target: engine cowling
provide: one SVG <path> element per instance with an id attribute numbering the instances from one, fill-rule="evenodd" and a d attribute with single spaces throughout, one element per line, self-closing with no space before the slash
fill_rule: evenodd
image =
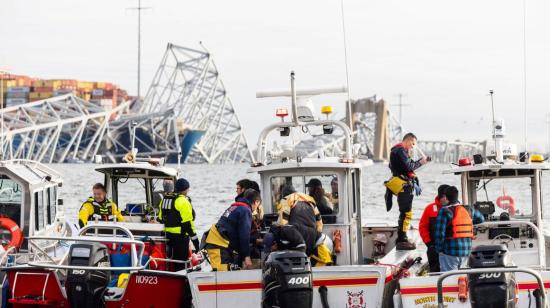
<path id="1" fill-rule="evenodd" d="M 471 307 L 475 308 L 479 307 L 488 308 L 494 307 L 495 308 L 502 307 L 511 308 L 515 307 L 516 293 L 516 287 L 515 275 L 512 273 L 496 273 L 468 274 L 468 281 Z M 473 248 L 468 261 L 470 268 L 488 268 L 505 267 L 513 265 L 510 258 L 506 245 L 481 245 Z"/>
<path id="2" fill-rule="evenodd" d="M 262 272 L 262 307 L 266 308 L 277 307 L 285 308 L 296 307 L 312 307 L 313 297 L 313 286 L 310 260 L 304 252 L 286 250 L 273 252 L 269 255 L 264 265 Z"/>
<path id="3" fill-rule="evenodd" d="M 80 307 L 84 308 L 101 307 L 105 307 L 104 296 L 111 279 L 111 275 L 110 271 L 96 270 L 70 269 L 67 275 L 67 280 L 65 286 L 67 297 L 71 307 Z M 68 263 L 73 266 L 110 267 L 110 259 L 107 248 L 104 244 L 96 243 L 80 243 L 72 245 L 70 249 Z"/>

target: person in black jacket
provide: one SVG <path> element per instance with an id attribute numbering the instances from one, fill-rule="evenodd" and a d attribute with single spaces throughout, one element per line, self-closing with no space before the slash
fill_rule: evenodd
<path id="1" fill-rule="evenodd" d="M 410 226 L 410 222 L 412 218 L 412 204 L 415 191 L 419 195 L 421 190 L 418 184 L 418 179 L 414 171 L 429 161 L 429 158 L 425 157 L 416 161 L 410 157 L 410 152 L 416 144 L 418 138 L 412 133 L 407 133 L 403 138 L 402 142 L 392 147 L 390 154 L 390 160 L 389 167 L 394 177 L 399 177 L 407 182 L 402 191 L 397 194 L 397 200 L 400 213 L 398 223 L 398 236 L 396 246 L 397 250 L 411 250 L 416 249 L 415 244 L 408 241 L 407 232 Z M 391 203 L 391 193 L 389 197 Z M 388 199 L 388 192 L 386 199 Z M 391 208 L 391 205 L 387 207 Z"/>
<path id="2" fill-rule="evenodd" d="M 322 186 L 322 182 L 316 178 L 311 178 L 306 185 L 308 188 L 308 192 L 310 196 L 314 198 L 317 207 L 322 215 L 326 215 L 333 214 L 333 206 L 329 199 L 328 199 Z"/>

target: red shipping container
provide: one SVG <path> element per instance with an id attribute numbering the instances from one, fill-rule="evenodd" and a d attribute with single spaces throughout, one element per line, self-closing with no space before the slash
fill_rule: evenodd
<path id="1" fill-rule="evenodd" d="M 33 92 L 52 92 L 54 91 L 53 87 L 34 87 Z"/>

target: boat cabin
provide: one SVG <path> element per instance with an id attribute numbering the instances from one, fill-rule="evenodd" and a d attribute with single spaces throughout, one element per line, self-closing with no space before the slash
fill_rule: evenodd
<path id="1" fill-rule="evenodd" d="M 107 195 L 111 200 L 115 202 L 123 214 L 125 221 L 116 224 L 125 227 L 135 235 L 141 235 L 160 236 L 164 230 L 164 225 L 159 223 L 147 223 L 157 221 L 157 216 L 159 211 L 158 207 L 162 197 L 162 187 L 163 180 L 169 180 L 176 181 L 177 169 L 162 166 L 145 162 L 134 162 L 130 163 L 107 164 L 96 167 L 95 170 L 104 174 L 104 184 L 107 190 Z"/>
<path id="2" fill-rule="evenodd" d="M 504 163 L 484 163 L 473 165 L 469 164 L 451 168 L 444 173 L 455 174 L 461 176 L 461 188 L 463 204 L 472 206 L 480 211 L 485 217 L 485 222 L 475 226 L 476 237 L 473 242 L 473 246 L 484 245 L 504 244 L 507 248 L 515 265 L 519 266 L 536 267 L 548 266 L 546 259 L 546 249 L 544 243 L 542 212 L 542 188 L 541 179 L 543 171 L 550 169 L 550 165 L 544 162 L 537 162 L 523 163 L 512 161 Z"/>
<path id="3" fill-rule="evenodd" d="M 0 215 L 14 221 L 23 232 L 24 239 L 28 238 L 29 236 L 46 234 L 51 231 L 60 232 L 66 232 L 64 212 L 62 208 L 63 202 L 58 197 L 58 188 L 62 186 L 62 180 L 60 174 L 48 167 L 38 162 L 27 160 L 10 160 L 0 162 Z M 3 228 L 2 233 L 3 245 L 7 243 L 5 235 L 11 233 Z M 24 240 L 22 245 L 22 249 L 27 249 L 28 243 Z"/>

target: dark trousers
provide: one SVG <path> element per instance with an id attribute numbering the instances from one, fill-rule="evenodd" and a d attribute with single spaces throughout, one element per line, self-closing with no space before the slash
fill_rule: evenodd
<path id="1" fill-rule="evenodd" d="M 167 232 L 166 236 L 168 240 L 167 246 L 168 244 L 169 251 L 168 255 L 175 260 L 187 261 L 189 257 L 189 237 L 184 236 L 180 234 L 175 234 Z M 181 263 L 175 263 L 175 270 L 177 271 L 181 270 L 185 268 L 185 264 Z"/>
<path id="2" fill-rule="evenodd" d="M 427 254 L 430 271 L 431 272 L 440 272 L 439 258 L 439 254 L 437 252 L 434 244 L 427 244 Z"/>
<path id="3" fill-rule="evenodd" d="M 402 192 L 397 195 L 397 200 L 399 208 L 400 215 L 398 221 L 398 237 L 397 241 L 406 241 L 408 240 L 406 232 L 409 230 L 411 219 L 412 221 L 412 204 L 414 195 L 413 193 L 413 189 L 411 185 L 406 185 L 403 192 Z"/>

